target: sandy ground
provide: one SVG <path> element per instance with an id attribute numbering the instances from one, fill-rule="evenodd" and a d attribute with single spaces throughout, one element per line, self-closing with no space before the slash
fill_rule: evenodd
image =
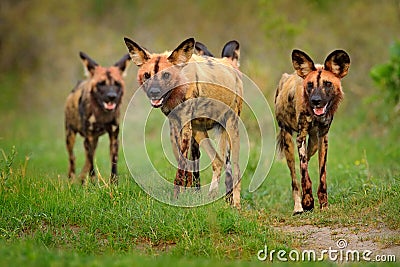
<path id="1" fill-rule="evenodd" d="M 301 226 L 277 226 L 276 229 L 287 234 L 289 233 L 298 238 L 298 247 L 295 249 L 299 251 L 308 250 L 315 250 L 319 256 L 322 250 L 328 250 L 329 248 L 340 251 L 341 250 L 345 253 L 349 250 L 357 250 L 361 256 L 363 252 L 367 250 L 371 251 L 370 257 L 372 261 L 378 261 L 379 259 L 383 259 L 387 261 L 394 261 L 392 255 L 394 255 L 396 262 L 400 262 L 400 247 L 399 240 L 400 230 L 391 230 L 383 225 L 379 225 L 376 227 L 371 227 L 367 225 L 359 225 L 355 227 L 320 227 L 312 225 L 305 225 Z M 377 254 L 380 258 L 376 258 Z"/>

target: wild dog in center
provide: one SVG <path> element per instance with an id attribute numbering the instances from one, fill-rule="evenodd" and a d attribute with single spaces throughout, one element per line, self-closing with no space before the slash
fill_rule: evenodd
<path id="1" fill-rule="evenodd" d="M 193 165 L 192 169 L 193 173 L 193 177 L 190 176 L 185 179 L 184 183 L 185 187 L 195 186 L 197 190 L 200 190 L 200 165 L 199 161 L 201 153 L 199 145 L 193 137 L 191 139 L 191 144 L 189 152 L 190 154 L 190 160 Z M 233 60 L 235 60 L 234 64 L 235 68 L 239 66 L 239 43 L 233 39 L 224 45 L 221 55 L 221 59 L 225 57 L 230 58 L 234 55 Z M 232 202 L 232 185 L 229 184 L 233 181 L 232 174 L 232 170 L 229 160 L 225 165 L 226 183 L 226 188 L 230 188 L 230 190 L 227 190 L 226 200 L 230 203 Z M 194 54 L 205 57 L 214 57 L 214 56 L 203 43 L 196 41 L 195 44 Z M 177 162 L 179 159 L 178 147 L 176 143 L 177 138 L 174 136 L 172 131 L 170 131 L 170 137 L 174 154 Z M 202 139 L 202 147 L 208 147 L 209 150 L 212 151 L 213 155 L 216 155 L 216 152 L 212 144 L 210 139 Z"/>
<path id="2" fill-rule="evenodd" d="M 221 133 L 218 152 L 208 142 L 204 142 L 204 149 L 212 160 L 213 176 L 209 191 L 212 196 L 217 192 L 222 168 L 231 166 L 231 154 L 232 152 L 233 181 L 227 176 L 225 183 L 228 197 L 232 193 L 233 198 L 228 199 L 236 207 L 240 207 L 239 133 L 238 121 L 242 107 L 243 86 L 238 68 L 239 54 L 239 45 L 236 41 L 228 43 L 229 47 L 222 58 L 216 58 L 194 54 L 195 41 L 192 37 L 184 41 L 173 52 L 157 53 L 151 53 L 130 39 L 125 37 L 125 42 L 132 60 L 139 68 L 137 78 L 148 97 L 152 106 L 160 109 L 169 119 L 171 134 L 177 145 L 178 167 L 174 182 L 174 197 L 177 198 L 181 188 L 185 185 L 185 181 L 192 181 L 193 169 L 196 174 L 196 167 L 191 167 L 188 159 L 195 159 L 199 155 L 189 155 L 190 147 L 197 146 L 204 140 L 208 140 L 208 131 L 216 127 L 220 129 Z"/>
<path id="3" fill-rule="evenodd" d="M 280 130 L 278 134 L 278 150 L 284 153 L 290 172 L 292 180 L 292 194 L 294 201 L 294 215 L 314 209 L 314 200 L 312 192 L 312 183 L 308 171 L 308 162 L 318 149 L 319 169 L 319 178 L 318 197 L 321 210 L 327 208 L 328 204 L 326 178 L 326 170 L 328 143 L 328 132 L 335 113 L 343 96 L 341 84 L 341 79 L 347 75 L 350 65 L 349 55 L 344 50 L 336 50 L 329 54 L 325 61 L 324 65 L 316 65 L 308 55 L 298 50 L 292 50 L 292 61 L 296 74 L 283 74 L 276 91 L 275 100 L 275 113 Z M 295 167 L 294 144 L 292 137 L 293 132 L 297 132 L 296 140 L 300 163 L 301 183 L 301 192 L 296 176 Z"/>
<path id="4" fill-rule="evenodd" d="M 85 163 L 80 175 L 81 184 L 85 184 L 87 174 L 94 182 L 95 172 L 93 160 L 99 137 L 105 133 L 108 133 L 110 141 L 111 175 L 111 183 L 117 183 L 117 174 L 119 122 L 120 112 L 120 106 L 125 86 L 123 78 L 125 70 L 130 61 L 129 53 L 125 55 L 111 67 L 104 67 L 99 65 L 92 59 L 84 53 L 80 51 L 80 57 L 84 65 L 87 79 L 80 81 L 67 97 L 65 108 L 65 119 L 66 145 L 69 156 L 69 166 L 68 177 L 74 180 L 75 174 L 75 156 L 73 150 L 77 132 L 84 138 L 85 157 L 86 155 Z"/>

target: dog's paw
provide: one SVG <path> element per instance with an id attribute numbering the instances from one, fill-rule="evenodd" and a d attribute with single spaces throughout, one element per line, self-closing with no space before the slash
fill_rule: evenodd
<path id="1" fill-rule="evenodd" d="M 303 194 L 302 203 L 302 207 L 304 211 L 312 211 L 314 208 L 314 200 L 312 195 L 310 194 L 305 194 L 304 196 Z"/>

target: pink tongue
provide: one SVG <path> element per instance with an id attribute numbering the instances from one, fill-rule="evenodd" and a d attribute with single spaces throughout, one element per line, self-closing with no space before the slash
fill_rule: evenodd
<path id="1" fill-rule="evenodd" d="M 108 103 L 105 103 L 104 101 L 104 105 L 105 109 L 110 110 L 111 110 L 115 109 L 116 105 L 115 103 L 110 103 L 112 102 Z"/>
<path id="2" fill-rule="evenodd" d="M 161 105 L 161 104 L 163 100 L 163 98 L 162 98 L 158 100 L 151 100 L 151 104 L 154 106 L 158 106 Z"/>
<path id="3" fill-rule="evenodd" d="M 324 114 L 324 109 L 326 108 L 323 107 L 321 108 L 314 108 L 313 110 L 315 115 L 320 115 Z"/>

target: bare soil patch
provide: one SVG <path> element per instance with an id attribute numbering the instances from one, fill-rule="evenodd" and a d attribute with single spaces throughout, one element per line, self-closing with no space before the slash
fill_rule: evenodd
<path id="1" fill-rule="evenodd" d="M 400 260 L 400 230 L 394 230 L 390 229 L 384 225 L 378 225 L 377 227 L 373 227 L 366 225 L 359 225 L 352 227 L 344 227 L 326 226 L 320 227 L 312 225 L 305 225 L 301 226 L 279 226 L 274 228 L 285 233 L 290 234 L 297 238 L 298 242 L 298 247 L 295 249 L 304 250 L 309 250 L 311 249 L 320 251 L 325 250 L 330 248 L 335 249 L 341 249 L 345 245 L 343 249 L 350 250 L 356 250 L 360 251 L 369 250 L 373 252 L 373 255 L 396 255 L 396 260 Z M 342 243 L 344 239 L 346 243 Z"/>

